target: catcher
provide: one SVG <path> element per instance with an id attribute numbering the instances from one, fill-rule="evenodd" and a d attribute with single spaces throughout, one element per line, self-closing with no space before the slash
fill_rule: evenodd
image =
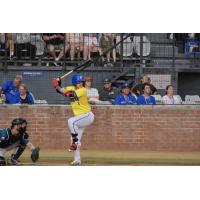
<path id="1" fill-rule="evenodd" d="M 9 164 L 14 165 L 20 165 L 20 161 L 18 161 L 18 158 L 22 155 L 27 145 L 31 152 L 31 160 L 34 162 L 38 161 L 39 157 L 39 153 L 40 149 L 38 147 L 34 147 L 32 143 L 30 142 L 28 138 L 28 134 L 26 132 L 27 125 L 27 121 L 25 119 L 19 118 L 17 118 L 13 120 L 11 124 L 11 128 L 8 128 L 0 130 L 0 166 L 3 166 L 8 164 L 5 159 L 4 155 L 6 151 L 13 150 L 13 152 L 10 159 Z"/>
<path id="2" fill-rule="evenodd" d="M 61 79 L 59 78 L 53 80 L 53 85 L 57 92 L 67 97 L 69 97 L 71 106 L 72 106 L 73 112 L 75 116 L 70 118 L 68 121 L 68 125 L 70 130 L 71 136 L 71 145 L 69 149 L 69 151 L 75 152 L 74 153 L 74 161 L 70 163 L 72 164 L 70 165 L 80 165 L 81 163 L 80 148 L 82 135 L 86 126 L 88 126 L 92 124 L 94 120 L 94 115 L 91 111 L 91 107 L 89 103 L 88 102 L 87 89 L 83 86 L 84 80 L 83 76 L 82 76 L 78 74 L 74 74 L 72 77 L 72 85 L 74 86 L 70 86 L 63 88 L 61 86 Z"/>

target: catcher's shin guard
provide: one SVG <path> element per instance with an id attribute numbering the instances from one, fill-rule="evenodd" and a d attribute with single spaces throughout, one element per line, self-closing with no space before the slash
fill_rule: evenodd
<path id="1" fill-rule="evenodd" d="M 0 157 L 0 166 L 5 166 L 6 164 L 5 158 L 1 156 Z"/>

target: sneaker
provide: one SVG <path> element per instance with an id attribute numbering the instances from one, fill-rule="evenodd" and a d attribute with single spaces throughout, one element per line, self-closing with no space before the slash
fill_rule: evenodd
<path id="1" fill-rule="evenodd" d="M 52 63 L 57 67 L 59 67 L 59 65 L 55 62 Z"/>
<path id="2" fill-rule="evenodd" d="M 81 165 L 81 161 L 77 161 L 75 160 L 71 162 L 70 165 L 74 166 L 78 166 Z"/>
<path id="3" fill-rule="evenodd" d="M 112 67 L 113 67 L 113 64 L 109 62 L 108 61 L 107 66 Z"/>

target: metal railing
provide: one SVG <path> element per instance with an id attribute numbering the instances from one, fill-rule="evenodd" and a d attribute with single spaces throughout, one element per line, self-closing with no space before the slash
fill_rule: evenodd
<path id="1" fill-rule="evenodd" d="M 126 34 L 119 33 L 115 34 L 108 34 L 96 33 L 90 34 L 74 33 L 50 34 L 30 33 L 12 33 L 14 34 L 6 33 L 0 33 L 0 65 L 5 67 L 10 66 L 65 66 L 72 66 L 83 60 L 94 59 L 101 55 L 103 51 L 113 46 L 125 37 L 128 35 Z M 158 34 L 153 33 L 147 34 L 137 34 L 131 33 L 125 40 L 110 51 L 109 54 L 104 56 L 105 58 L 98 62 L 96 66 L 117 66 L 119 67 L 128 66 L 136 63 L 143 67 L 168 67 L 181 66 L 199 67 L 200 61 L 199 38 L 198 34 L 196 37 L 189 34 L 167 34 L 162 33 Z M 106 35 L 108 39 L 106 43 L 102 35 Z M 48 37 L 52 37 L 50 41 Z"/>

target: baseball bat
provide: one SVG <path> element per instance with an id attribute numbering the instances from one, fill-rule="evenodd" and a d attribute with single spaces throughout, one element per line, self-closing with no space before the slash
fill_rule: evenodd
<path id="1" fill-rule="evenodd" d="M 83 63 L 79 65 L 72 70 L 68 72 L 59 78 L 62 79 L 74 72 L 78 70 L 82 71 L 82 70 L 88 66 L 86 65 L 92 62 L 91 60 L 88 60 Z"/>

